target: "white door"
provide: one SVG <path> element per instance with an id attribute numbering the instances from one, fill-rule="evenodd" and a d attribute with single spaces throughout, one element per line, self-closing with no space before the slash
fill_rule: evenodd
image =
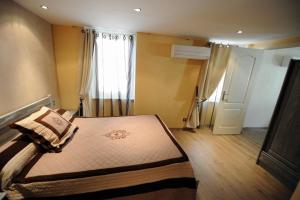
<path id="1" fill-rule="evenodd" d="M 263 51 L 259 50 L 244 48 L 234 47 L 231 53 L 227 68 L 223 87 L 222 92 L 222 97 L 217 107 L 216 113 L 216 117 L 213 130 L 213 134 L 240 134 L 242 129 L 245 113 L 251 92 L 252 87 L 255 74 L 258 67 L 257 66 L 261 63 Z"/>

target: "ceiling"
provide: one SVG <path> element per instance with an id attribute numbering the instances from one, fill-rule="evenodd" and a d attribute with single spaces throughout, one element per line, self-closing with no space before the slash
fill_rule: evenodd
<path id="1" fill-rule="evenodd" d="M 296 36 L 300 36 L 300 0 L 105 0 L 14 0 L 19 4 L 53 24 L 100 27 L 100 28 L 118 31 L 135 32 L 146 32 L 188 37 L 195 38 L 203 38 L 213 40 L 227 40 L 238 43 L 248 43 L 263 40 L 284 38 Z M 43 10 L 40 6 L 44 4 L 48 6 L 48 10 Z M 138 13 L 133 10 L 135 8 L 141 8 L 142 12 Z M 237 30 L 242 30 L 244 34 L 237 34 Z"/>

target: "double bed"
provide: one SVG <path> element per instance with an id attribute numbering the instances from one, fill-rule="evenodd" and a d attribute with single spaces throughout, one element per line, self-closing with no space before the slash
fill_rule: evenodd
<path id="1" fill-rule="evenodd" d="M 2 174 L 15 174 L 10 171 L 20 172 L 3 189 L 9 199 L 22 199 L 26 198 L 35 199 L 133 199 L 195 199 L 197 185 L 189 159 L 167 127 L 157 115 L 143 115 L 139 116 L 92 118 L 75 118 L 73 122 L 79 127 L 77 131 L 60 153 L 43 153 L 32 143 L 23 141 L 18 135 L 0 148 L 0 158 L 9 157 L 1 160 L 6 160 L 6 164 L 2 164 L 1 178 L 6 176 Z M 26 148 L 31 148 L 35 155 L 26 164 L 22 169 L 13 169 L 28 158 L 21 152 Z"/>

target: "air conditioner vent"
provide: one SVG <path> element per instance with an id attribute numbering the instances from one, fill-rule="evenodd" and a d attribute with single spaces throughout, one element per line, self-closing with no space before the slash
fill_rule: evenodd
<path id="1" fill-rule="evenodd" d="M 209 59 L 210 55 L 210 48 L 204 47 L 195 46 L 177 45 L 172 45 L 171 57 L 176 58 L 194 59 L 201 60 L 205 60 Z"/>

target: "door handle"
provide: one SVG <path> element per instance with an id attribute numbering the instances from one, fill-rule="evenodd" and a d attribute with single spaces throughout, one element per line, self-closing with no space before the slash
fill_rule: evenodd
<path id="1" fill-rule="evenodd" d="M 221 100 L 224 101 L 228 101 L 226 100 L 225 99 L 225 95 L 227 95 L 225 90 L 224 92 L 223 90 L 222 95 L 222 96 Z"/>

